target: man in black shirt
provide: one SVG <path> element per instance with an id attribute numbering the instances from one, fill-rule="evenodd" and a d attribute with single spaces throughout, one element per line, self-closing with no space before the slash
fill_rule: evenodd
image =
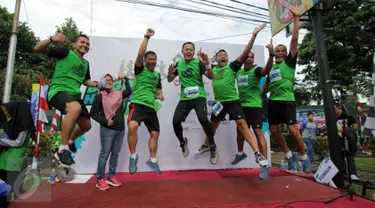
<path id="1" fill-rule="evenodd" d="M 338 129 L 338 135 L 341 139 L 342 138 L 344 131 L 344 126 L 347 127 L 351 127 L 358 131 L 359 129 L 358 123 L 355 121 L 354 117 L 347 114 L 340 103 L 335 103 L 334 105 L 334 109 L 337 120 L 336 125 Z M 352 152 L 348 151 L 345 155 L 345 157 L 348 162 L 350 172 L 350 176 L 352 180 L 359 180 L 358 176 L 357 175 L 356 167 L 354 157 L 355 156 Z M 346 172 L 343 174 L 346 175 Z"/>

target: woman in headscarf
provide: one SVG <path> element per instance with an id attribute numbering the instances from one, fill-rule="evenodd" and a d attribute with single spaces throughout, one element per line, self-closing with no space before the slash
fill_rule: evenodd
<path id="1" fill-rule="evenodd" d="M 17 101 L 13 101 L 1 105 L 0 112 L 0 146 L 1 150 L 0 157 L 0 179 L 4 180 L 8 184 L 12 186 L 12 191 L 16 190 L 20 193 L 23 192 L 21 183 L 16 187 L 14 183 L 17 177 L 22 178 L 19 175 L 25 166 L 26 143 L 30 137 L 34 138 L 36 129 L 33 122 L 30 110 L 30 104 L 27 102 Z"/>
<path id="2" fill-rule="evenodd" d="M 92 118 L 100 124 L 101 151 L 99 156 L 96 176 L 97 180 L 96 186 L 101 190 L 105 190 L 109 189 L 109 185 L 116 187 L 121 186 L 121 184 L 114 175 L 116 171 L 119 153 L 120 153 L 125 133 L 125 122 L 124 115 L 126 107 L 123 104 L 123 100 L 129 96 L 132 92 L 129 82 L 128 77 L 118 77 L 125 80 L 125 90 L 119 91 L 114 90 L 114 83 L 113 77 L 109 74 L 105 74 L 101 79 L 101 80 L 105 79 L 105 87 L 96 95 L 92 105 L 90 114 Z M 107 160 L 111 153 L 111 157 L 109 163 L 109 170 L 107 178 L 104 177 Z"/>
<path id="3" fill-rule="evenodd" d="M 20 101 L 11 101 L 13 102 L 6 103 L 1 105 L 0 114 L 0 146 L 5 147 L 22 147 L 26 138 L 32 134 L 30 133 L 35 133 L 35 129 L 30 111 L 30 107 L 29 103 Z"/>

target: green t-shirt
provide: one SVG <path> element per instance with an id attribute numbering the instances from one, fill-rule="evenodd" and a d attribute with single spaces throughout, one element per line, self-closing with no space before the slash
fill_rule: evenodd
<path id="1" fill-rule="evenodd" d="M 222 102 L 227 102 L 232 101 L 239 100 L 239 98 L 236 87 L 236 72 L 237 72 L 241 69 L 242 63 L 241 63 L 236 60 L 223 67 L 215 66 L 213 68 L 214 75 L 214 79 L 212 80 L 212 84 L 215 100 L 215 101 Z"/>
<path id="2" fill-rule="evenodd" d="M 83 82 L 83 81 L 91 79 L 90 74 L 89 66 L 89 62 L 83 58 L 79 57 L 75 52 L 66 48 L 49 48 L 47 56 L 56 58 L 57 60 L 48 95 L 48 100 L 52 100 L 50 99 L 59 92 L 64 92 L 72 96 L 81 98 L 81 90 L 80 88 Z"/>
<path id="3" fill-rule="evenodd" d="M 181 86 L 180 100 L 190 100 L 195 99 L 199 97 L 206 98 L 206 92 L 204 86 L 202 75 L 204 74 L 206 70 L 205 66 L 201 63 L 200 63 L 199 59 L 194 58 L 192 61 L 188 62 L 184 60 L 180 60 L 180 61 L 176 63 L 177 70 L 175 71 L 175 75 L 178 75 Z"/>
<path id="4" fill-rule="evenodd" d="M 295 101 L 294 92 L 294 88 L 295 70 L 296 66 L 297 54 L 293 59 L 290 53 L 284 61 L 278 64 L 274 64 L 269 74 L 269 81 L 270 81 L 268 89 L 270 93 L 269 100 L 286 101 Z"/>
<path id="5" fill-rule="evenodd" d="M 237 76 L 237 82 L 240 101 L 242 106 L 245 107 L 253 107 L 262 108 L 262 95 L 260 85 L 260 81 L 263 76 L 261 73 L 262 69 L 261 67 L 254 66 L 253 68 L 249 69 L 242 69 L 238 71 Z"/>
<path id="6" fill-rule="evenodd" d="M 135 81 L 133 89 L 133 97 L 130 103 L 143 105 L 151 108 L 154 109 L 154 104 L 155 100 L 157 97 L 157 90 L 162 88 L 161 85 L 161 80 L 159 72 L 150 70 L 146 67 L 143 66 L 139 67 L 135 67 Z"/>

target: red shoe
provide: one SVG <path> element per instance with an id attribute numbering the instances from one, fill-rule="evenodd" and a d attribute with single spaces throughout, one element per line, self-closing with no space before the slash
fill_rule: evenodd
<path id="1" fill-rule="evenodd" d="M 98 188 L 101 190 L 108 190 L 110 188 L 108 184 L 107 184 L 105 179 L 101 179 L 97 181 L 96 186 Z"/>
<path id="2" fill-rule="evenodd" d="M 106 178 L 106 183 L 112 186 L 117 187 L 121 186 L 123 184 L 117 180 L 115 176 L 111 177 L 113 178 L 107 179 Z"/>

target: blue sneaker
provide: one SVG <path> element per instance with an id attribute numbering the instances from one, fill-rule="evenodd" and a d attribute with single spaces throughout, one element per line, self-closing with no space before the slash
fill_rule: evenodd
<path id="1" fill-rule="evenodd" d="M 242 155 L 238 155 L 237 153 L 234 159 L 231 163 L 232 165 L 236 165 L 237 164 L 248 157 L 247 156 L 244 152 Z"/>
<path id="2" fill-rule="evenodd" d="M 294 152 L 292 153 L 292 157 L 288 159 L 287 158 L 288 166 L 288 170 L 295 171 L 297 171 L 297 165 L 298 157 L 298 153 Z"/>
<path id="3" fill-rule="evenodd" d="M 138 158 L 138 154 L 135 159 L 131 157 L 130 156 L 129 167 L 129 173 L 131 174 L 135 174 L 137 171 L 137 166 Z"/>
<path id="4" fill-rule="evenodd" d="M 159 174 L 160 174 L 162 173 L 157 162 L 155 163 L 151 162 L 150 158 L 146 163 L 147 166 L 151 169 Z"/>
<path id="5" fill-rule="evenodd" d="M 307 173 L 311 173 L 312 171 L 312 165 L 309 158 L 305 159 L 307 160 L 301 160 L 303 168 L 303 172 Z"/>
<path id="6" fill-rule="evenodd" d="M 259 175 L 259 178 L 262 180 L 267 180 L 269 177 L 270 171 L 270 167 L 268 166 L 264 167 L 261 167 L 261 171 Z"/>

